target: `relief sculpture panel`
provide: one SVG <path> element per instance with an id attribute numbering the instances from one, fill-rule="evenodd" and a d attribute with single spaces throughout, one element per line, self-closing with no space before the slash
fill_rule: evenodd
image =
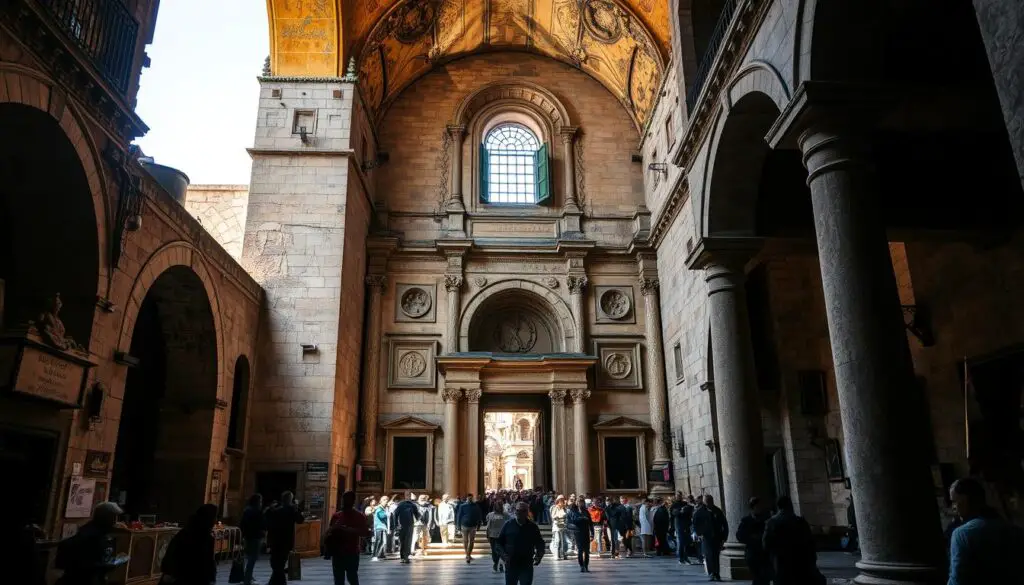
<path id="1" fill-rule="evenodd" d="M 419 284 L 397 283 L 395 297 L 395 322 L 413 322 L 432 323 L 436 321 L 436 284 Z"/>
<path id="2" fill-rule="evenodd" d="M 436 384 L 436 369 L 433 365 L 438 343 L 435 339 L 426 339 L 419 337 L 407 336 L 409 337 L 389 337 L 388 374 L 388 389 L 433 389 Z"/>
<path id="3" fill-rule="evenodd" d="M 641 348 L 640 341 L 624 340 L 620 338 L 596 338 L 594 342 L 594 353 L 598 356 L 597 377 L 597 383 L 598 389 L 616 390 L 639 390 L 643 388 L 643 380 L 641 366 Z"/>

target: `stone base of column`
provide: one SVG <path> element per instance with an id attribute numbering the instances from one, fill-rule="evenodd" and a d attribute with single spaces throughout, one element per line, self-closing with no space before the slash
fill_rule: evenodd
<path id="1" fill-rule="evenodd" d="M 911 563 L 891 563 L 861 560 L 854 565 L 862 572 L 853 580 L 857 585 L 934 585 L 940 583 L 945 583 L 945 571 L 940 571 L 937 567 Z"/>
<path id="2" fill-rule="evenodd" d="M 727 541 L 720 555 L 720 575 L 724 580 L 743 581 L 750 581 L 752 578 L 752 574 L 744 556 L 745 550 L 745 546 L 738 543 L 728 543 Z"/>
<path id="3" fill-rule="evenodd" d="M 661 497 L 670 496 L 675 493 L 674 484 L 670 481 L 653 481 L 649 480 L 648 485 L 649 494 Z M 666 469 L 671 469 L 671 462 L 663 460 L 655 460 L 648 469 L 649 474 L 648 477 L 652 477 L 654 473 L 663 474 Z"/>

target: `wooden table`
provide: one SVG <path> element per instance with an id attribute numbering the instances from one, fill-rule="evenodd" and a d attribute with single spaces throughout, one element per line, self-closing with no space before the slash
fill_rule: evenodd
<path id="1" fill-rule="evenodd" d="M 149 585 L 158 583 L 161 576 L 161 565 L 167 546 L 180 529 L 175 528 L 147 528 L 136 530 L 122 530 L 114 532 L 115 544 L 115 554 L 130 554 L 130 561 L 110 574 L 107 582 L 112 584 Z"/>

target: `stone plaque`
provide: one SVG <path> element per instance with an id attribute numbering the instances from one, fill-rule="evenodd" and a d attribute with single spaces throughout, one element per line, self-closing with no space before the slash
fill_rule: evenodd
<path id="1" fill-rule="evenodd" d="M 630 324 L 635 323 L 635 307 L 632 286 L 594 286 L 595 313 L 598 323 L 613 323 Z"/>
<path id="2" fill-rule="evenodd" d="M 81 406 L 81 398 L 88 370 L 92 364 L 82 358 L 76 357 L 59 350 L 36 344 L 24 338 L 19 345 L 8 345 L 0 346 L 0 385 L 7 385 L 12 392 L 56 403 L 65 406 L 76 408 Z"/>
<path id="3" fill-rule="evenodd" d="M 395 294 L 395 322 L 411 322 L 432 323 L 436 321 L 436 283 L 425 284 L 397 283 Z"/>
<path id="4" fill-rule="evenodd" d="M 643 388 L 643 384 L 640 342 L 619 338 L 594 339 L 595 353 L 599 358 L 597 369 L 597 381 L 598 389 L 615 390 L 639 390 Z"/>
<path id="5" fill-rule="evenodd" d="M 531 222 L 523 221 L 505 221 L 491 220 L 481 221 L 472 222 L 472 236 L 476 238 L 520 238 L 535 239 L 539 238 L 552 239 L 556 237 L 556 220 L 535 221 Z"/>
<path id="6" fill-rule="evenodd" d="M 436 385 L 436 369 L 434 365 L 438 342 L 435 338 L 411 337 L 392 337 L 389 341 L 388 374 L 388 388 L 393 389 L 434 389 Z"/>

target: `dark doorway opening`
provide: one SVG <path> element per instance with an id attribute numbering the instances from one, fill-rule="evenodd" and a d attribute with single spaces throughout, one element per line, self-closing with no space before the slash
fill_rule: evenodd
<path id="1" fill-rule="evenodd" d="M 0 428 L 0 468 L 9 479 L 11 485 L 4 488 L 1 493 L 13 499 L 7 499 L 12 505 L 27 508 L 27 520 L 41 526 L 45 524 L 51 494 L 52 482 L 57 446 L 57 438 L 56 434 L 28 432 L 12 429 Z"/>
<path id="2" fill-rule="evenodd" d="M 607 484 L 603 489 L 612 490 L 639 490 L 641 486 L 638 470 L 640 467 L 638 446 L 636 437 L 612 437 L 604 437 L 605 469 L 605 476 Z"/>
<path id="3" fill-rule="evenodd" d="M 428 438 L 423 436 L 394 436 L 393 452 L 394 460 L 393 468 L 392 489 L 407 491 L 412 490 L 425 490 L 427 483 Z"/>

